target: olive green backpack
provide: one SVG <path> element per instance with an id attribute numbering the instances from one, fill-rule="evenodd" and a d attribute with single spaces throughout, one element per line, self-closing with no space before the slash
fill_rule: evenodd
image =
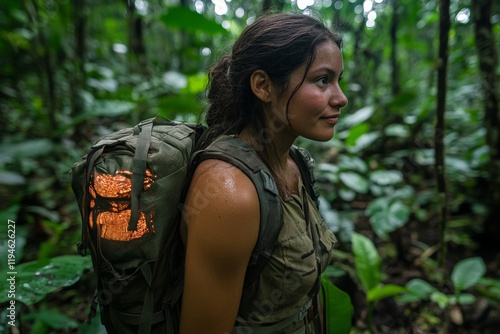
<path id="1" fill-rule="evenodd" d="M 190 172 L 203 160 L 213 158 L 224 160 L 242 170 L 251 180 L 255 186 L 260 200 L 260 228 L 259 237 L 251 258 L 247 272 L 246 283 L 252 282 L 271 256 L 281 225 L 267 222 L 282 221 L 282 212 L 277 187 L 268 169 L 250 146 L 235 138 L 228 136 L 219 137 L 206 149 L 193 154 L 204 139 L 205 127 L 194 123 L 175 122 L 158 117 L 141 122 L 133 128 L 123 129 L 100 138 L 91 148 L 88 154 L 73 166 L 71 173 L 72 188 L 78 203 L 82 219 L 82 240 L 77 246 L 79 253 L 83 256 L 90 252 L 97 281 L 97 288 L 88 321 L 95 317 L 98 303 L 101 314 L 101 321 L 109 333 L 178 333 L 183 277 L 184 250 L 179 234 L 179 224 L 183 199 L 190 177 Z M 318 196 L 313 186 L 312 161 L 306 152 L 295 147 L 292 152 L 303 160 L 299 166 L 307 166 L 307 171 L 300 169 L 310 182 L 306 182 L 314 199 Z"/>

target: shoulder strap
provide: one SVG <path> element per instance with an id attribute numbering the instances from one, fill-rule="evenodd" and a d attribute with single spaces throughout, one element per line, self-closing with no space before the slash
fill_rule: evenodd
<path id="1" fill-rule="evenodd" d="M 253 282 L 272 255 L 277 238 L 282 224 L 282 209 L 278 189 L 274 180 L 269 170 L 256 153 L 251 146 L 237 138 L 229 136 L 221 136 L 216 139 L 206 148 L 193 154 L 191 169 L 193 172 L 202 161 L 209 159 L 218 159 L 229 163 L 238 168 L 248 176 L 256 188 L 259 197 L 260 207 L 260 225 L 258 241 L 252 253 L 249 264 L 245 284 Z"/>
<path id="2" fill-rule="evenodd" d="M 296 163 L 298 167 L 303 180 L 307 191 L 316 204 L 317 207 L 319 207 L 319 191 L 316 185 L 316 181 L 314 175 L 314 160 L 308 151 L 304 149 L 297 146 L 293 145 L 290 150 L 291 156 Z"/>
<path id="3" fill-rule="evenodd" d="M 319 191 L 316 185 L 316 181 L 314 175 L 314 160 L 308 151 L 302 148 L 295 146 L 291 147 L 291 154 L 299 169 L 307 191 L 315 203 L 317 208 L 319 208 Z M 321 249 L 319 238 L 318 226 L 314 224 L 315 225 L 310 225 L 310 230 L 317 259 L 317 276 L 314 287 L 310 292 L 310 296 L 312 301 L 312 309 L 314 310 L 315 316 L 313 319 L 313 323 L 316 333 L 324 333 L 319 315 L 320 313 L 319 297 L 318 293 L 320 289 L 321 281 L 321 275 L 323 271 L 319 257 Z M 309 209 L 307 203 L 309 202 L 304 198 L 306 219 L 309 225 Z"/>

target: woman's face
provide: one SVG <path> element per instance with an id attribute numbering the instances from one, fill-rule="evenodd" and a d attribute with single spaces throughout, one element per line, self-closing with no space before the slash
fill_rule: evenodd
<path id="1" fill-rule="evenodd" d="M 334 136 L 334 128 L 340 115 L 340 109 L 346 105 L 348 101 L 339 85 L 343 70 L 343 62 L 341 52 L 338 46 L 333 41 L 327 41 L 317 46 L 314 60 L 311 65 L 300 88 L 290 97 L 294 90 L 303 79 L 306 65 L 301 66 L 292 72 L 285 92 L 274 97 L 270 107 L 274 117 L 282 121 L 284 132 L 293 137 L 301 136 L 315 141 L 328 141 Z M 288 109 L 287 104 L 289 100 Z"/>

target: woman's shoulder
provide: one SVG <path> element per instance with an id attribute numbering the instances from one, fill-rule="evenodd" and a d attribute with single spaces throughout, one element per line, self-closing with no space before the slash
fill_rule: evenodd
<path id="1" fill-rule="evenodd" d="M 259 198 L 254 185 L 245 173 L 230 163 L 222 160 L 214 159 L 208 159 L 201 162 L 197 167 L 195 171 L 191 182 L 186 200 L 187 205 L 195 206 L 196 212 L 211 210 L 216 209 L 220 214 L 231 215 L 250 214 L 256 218 L 259 223 Z"/>
<path id="2" fill-rule="evenodd" d="M 213 159 L 202 161 L 195 172 L 184 204 L 182 219 L 184 232 L 187 237 L 187 244 L 191 242 L 205 251 L 205 256 L 216 262 L 237 264 L 241 261 L 246 263 L 256 243 L 258 237 L 260 220 L 259 207 L 259 199 L 255 187 L 245 174 L 237 168 L 226 162 Z"/>

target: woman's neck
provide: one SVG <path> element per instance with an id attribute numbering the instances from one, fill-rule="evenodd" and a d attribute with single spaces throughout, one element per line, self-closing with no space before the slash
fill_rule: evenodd
<path id="1" fill-rule="evenodd" d="M 287 167 L 289 156 L 289 151 L 297 136 L 288 136 L 282 132 L 262 131 L 256 130 L 248 126 L 243 129 L 243 131 L 239 134 L 239 138 L 251 146 L 265 161 L 273 169 L 277 172 Z"/>

